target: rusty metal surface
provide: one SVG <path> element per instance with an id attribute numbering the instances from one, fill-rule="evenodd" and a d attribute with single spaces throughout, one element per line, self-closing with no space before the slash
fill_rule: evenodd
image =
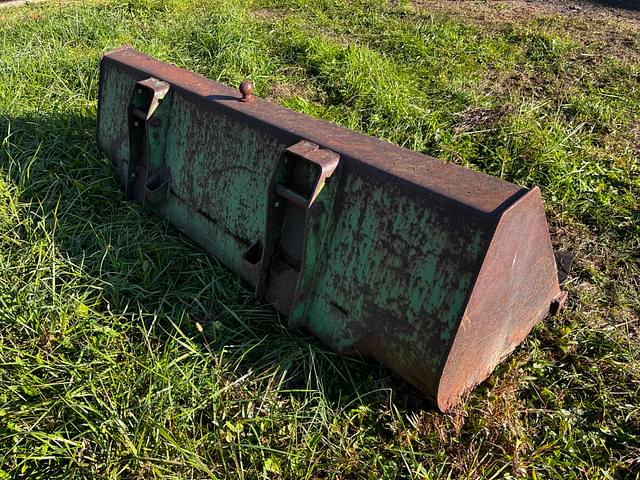
<path id="1" fill-rule="evenodd" d="M 336 153 L 305 140 L 301 140 L 294 145 L 286 149 L 270 181 L 267 201 L 268 205 L 260 272 L 255 291 L 257 299 L 266 299 L 280 311 L 289 315 L 300 276 L 305 247 L 306 231 L 309 227 L 311 210 L 328 180 L 337 168 L 340 158 Z"/>
<path id="2" fill-rule="evenodd" d="M 461 395 L 489 376 L 494 367 L 524 339 L 536 323 L 549 314 L 555 314 L 566 297 L 560 289 L 557 279 L 556 264 L 554 259 L 540 192 L 537 187 L 531 190 L 504 213 L 497 226 L 487 251 L 473 291 L 459 325 L 440 380 L 437 402 L 440 409 L 445 410 L 454 404 Z"/>
<path id="3" fill-rule="evenodd" d="M 132 181 L 127 192 L 128 196 L 143 202 L 147 199 L 156 203 L 166 196 L 164 190 L 169 181 L 167 172 L 157 171 L 149 185 L 149 171 L 153 157 L 163 153 L 155 151 L 162 141 L 157 130 L 162 124 L 162 120 L 156 113 L 162 101 L 169 91 L 169 84 L 154 78 L 147 79 L 137 82 L 128 109 L 129 143 L 130 148 L 129 157 L 136 159 L 135 169 L 130 167 L 128 174 Z M 149 140 L 153 136 L 157 138 Z"/>
<path id="4" fill-rule="evenodd" d="M 108 53 L 102 60 L 97 140 L 102 151 L 114 162 L 125 190 L 159 215 L 164 216 L 251 285 L 257 295 L 289 317 L 289 325 L 307 329 L 342 354 L 359 353 L 380 360 L 432 398 L 442 411 L 454 405 L 463 393 L 488 376 L 498 362 L 513 349 L 550 310 L 556 311 L 562 299 L 539 190 L 530 190 L 276 106 L 253 96 L 251 82 L 242 83 L 240 92 L 126 48 Z M 135 86 L 168 85 L 154 113 L 137 106 Z M 135 120 L 144 115 L 150 129 L 144 137 L 133 135 Z M 131 175 L 138 170 L 144 175 L 144 194 Z"/>
<path id="5" fill-rule="evenodd" d="M 278 133 L 288 132 L 291 140 L 285 143 L 295 144 L 294 138 L 302 138 L 330 149 L 343 156 L 347 155 L 354 160 L 425 188 L 434 194 L 439 194 L 451 201 L 457 201 L 485 213 L 499 212 L 508 207 L 514 195 L 518 195 L 522 188 L 499 179 L 405 149 L 400 148 L 387 142 L 348 130 L 333 124 L 309 117 L 260 99 L 248 104 L 237 101 L 242 97 L 237 90 L 207 79 L 196 74 L 156 60 L 131 48 L 125 47 L 108 53 L 102 61 L 106 63 L 118 63 L 119 68 L 129 68 L 133 74 L 141 78 L 156 77 L 170 83 L 174 89 L 182 89 L 190 95 L 200 96 L 210 101 L 210 108 L 219 108 L 229 115 L 236 115 L 267 130 L 277 125 Z"/>

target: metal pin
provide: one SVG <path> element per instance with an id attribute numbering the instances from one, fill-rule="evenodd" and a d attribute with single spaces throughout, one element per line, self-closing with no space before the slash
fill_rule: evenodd
<path id="1" fill-rule="evenodd" d="M 256 99 L 253 95 L 254 86 L 252 82 L 248 80 L 241 82 L 239 89 L 242 96 L 241 101 L 247 103 L 251 103 Z"/>

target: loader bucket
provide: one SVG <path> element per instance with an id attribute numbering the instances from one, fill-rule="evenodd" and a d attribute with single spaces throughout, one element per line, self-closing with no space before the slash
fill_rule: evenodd
<path id="1" fill-rule="evenodd" d="M 112 160 L 126 195 L 165 218 L 243 278 L 253 288 L 258 299 L 269 303 L 288 318 L 289 325 L 310 331 L 340 354 L 361 354 L 379 360 L 430 397 L 442 412 L 455 405 L 463 394 L 488 377 L 496 365 L 520 343 L 539 320 L 557 311 L 563 301 L 539 188 L 528 189 L 300 114 L 254 97 L 249 82 L 236 90 L 124 47 L 105 54 L 101 62 L 97 139 L 101 151 Z"/>

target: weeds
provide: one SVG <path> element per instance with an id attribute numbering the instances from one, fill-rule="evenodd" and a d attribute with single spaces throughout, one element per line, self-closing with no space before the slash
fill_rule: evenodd
<path id="1" fill-rule="evenodd" d="M 562 16 L 498 21 L 490 30 L 466 21 L 463 6 L 457 15 L 379 1 L 337 2 L 108 0 L 99 2 L 38 5 L 0 11 L 0 461 L 0 478 L 583 478 L 634 478 L 640 469 L 639 264 L 640 166 L 638 162 L 639 70 L 633 51 L 601 54 L 568 29 Z M 556 247 L 574 256 L 574 267 L 565 285 L 570 300 L 562 315 L 542 323 L 519 349 L 458 410 L 444 416 L 434 412 L 408 386 L 375 363 L 336 357 L 311 337 L 285 328 L 272 308 L 255 304 L 240 281 L 171 227 L 123 199 L 110 164 L 97 152 L 94 138 L 99 55 L 107 49 L 129 43 L 147 53 L 230 84 L 252 77 L 259 93 L 292 108 L 527 186 L 541 185 Z"/>

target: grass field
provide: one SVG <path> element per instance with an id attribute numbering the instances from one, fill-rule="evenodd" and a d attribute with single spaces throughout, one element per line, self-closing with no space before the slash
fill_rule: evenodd
<path id="1" fill-rule="evenodd" d="M 105 0 L 0 8 L 0 478 L 242 478 L 447 478 L 616 479 L 640 478 L 640 21 L 552 13 L 510 14 L 510 4 L 430 2 L 247 0 Z M 99 57 L 103 51 L 124 44 L 231 85 L 251 77 L 259 95 L 292 108 L 522 185 L 542 187 L 555 248 L 575 258 L 565 286 L 570 298 L 563 313 L 543 323 L 462 406 L 445 416 L 436 412 L 401 380 L 375 362 L 338 357 L 308 335 L 285 328 L 271 307 L 255 304 L 241 282 L 172 227 L 123 199 L 110 163 L 97 152 L 94 138 Z"/>

